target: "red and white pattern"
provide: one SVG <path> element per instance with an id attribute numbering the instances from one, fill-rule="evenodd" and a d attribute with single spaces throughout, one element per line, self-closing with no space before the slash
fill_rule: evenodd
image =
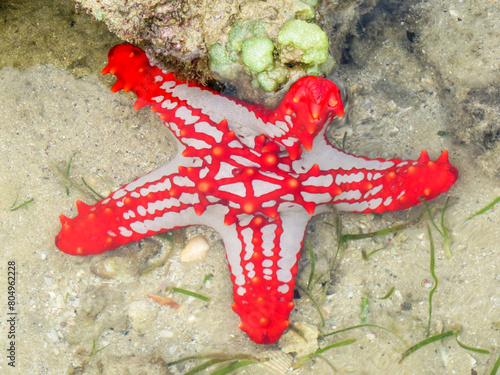
<path id="1" fill-rule="evenodd" d="M 172 74 L 150 65 L 146 56 L 139 48 L 129 45 L 118 45 L 109 52 L 109 63 L 102 72 L 116 74 L 117 80 L 111 91 L 132 90 L 138 97 L 134 108 L 150 105 L 178 140 L 178 155 L 171 162 L 117 190 L 105 199 L 92 206 L 77 201 L 78 214 L 73 220 L 61 215 L 62 228 L 56 239 L 56 244 L 63 252 L 74 255 L 98 254 L 161 232 L 191 225 L 207 225 L 218 231 L 223 239 L 232 276 L 234 297 L 233 309 L 241 318 L 240 328 L 255 342 L 265 344 L 274 343 L 288 326 L 298 261 L 307 224 L 312 216 L 325 211 L 328 204 L 334 204 L 340 211 L 363 212 L 382 212 L 404 209 L 420 203 L 419 197 L 429 200 L 448 190 L 458 178 L 458 171 L 449 163 L 446 150 L 436 161 L 431 161 L 424 150 L 417 161 L 371 159 L 350 155 L 331 146 L 325 137 L 326 125 L 335 117 L 344 115 L 338 88 L 331 81 L 316 77 L 304 77 L 293 86 L 275 110 L 242 102 L 197 85 L 177 80 Z"/>

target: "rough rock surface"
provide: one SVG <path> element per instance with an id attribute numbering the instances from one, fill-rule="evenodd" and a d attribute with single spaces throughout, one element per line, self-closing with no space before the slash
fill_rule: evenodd
<path id="1" fill-rule="evenodd" d="M 278 34 L 288 20 L 305 20 L 313 23 L 317 18 L 322 26 L 327 27 L 327 34 L 336 34 L 330 46 L 330 53 L 339 58 L 345 35 L 353 28 L 361 13 L 368 11 L 371 7 L 370 2 L 365 0 L 330 1 L 317 5 L 317 0 L 271 0 L 267 1 L 245 0 L 226 0 L 222 1 L 200 0 L 150 0 L 146 1 L 108 0 L 76 0 L 80 8 L 84 9 L 96 19 L 105 23 L 111 31 L 124 40 L 144 47 L 149 56 L 157 61 L 160 65 L 172 68 L 187 78 L 205 83 L 214 79 L 222 80 L 236 87 L 241 97 L 251 101 L 264 102 L 270 105 L 276 104 L 278 100 L 270 94 L 263 93 L 262 88 L 268 91 L 287 90 L 290 84 L 313 69 L 318 75 L 330 72 L 335 63 L 332 57 L 319 68 L 316 64 L 306 63 L 300 58 L 308 51 L 300 51 L 294 60 L 287 56 L 286 48 L 278 44 Z M 234 50 L 232 40 L 241 36 L 242 41 L 248 38 L 264 36 L 274 43 L 274 63 L 266 66 L 266 72 L 254 72 L 245 62 L 238 50 Z M 228 61 L 224 68 L 216 68 L 208 55 L 212 46 L 224 46 L 226 50 L 219 49 L 211 56 L 218 56 Z M 336 14 L 334 22 L 322 22 L 321 12 Z M 245 35 L 239 35 L 238 29 L 243 29 Z M 229 54 L 220 56 L 222 52 Z"/>

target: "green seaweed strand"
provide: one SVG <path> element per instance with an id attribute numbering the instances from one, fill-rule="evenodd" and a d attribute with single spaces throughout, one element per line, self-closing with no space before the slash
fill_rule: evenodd
<path id="1" fill-rule="evenodd" d="M 434 286 L 429 293 L 429 316 L 427 328 L 426 337 L 430 336 L 431 323 L 432 311 L 432 301 L 433 295 L 438 285 L 438 280 L 435 273 L 435 251 L 434 244 L 430 228 L 427 224 L 428 235 L 430 242 L 430 272 L 432 277 L 434 281 Z"/>
<path id="2" fill-rule="evenodd" d="M 475 217 L 484 213 L 492 208 L 497 204 L 500 202 L 500 196 L 499 196 L 486 206 L 475 213 L 467 218 L 466 221 L 467 221 Z"/>
<path id="3" fill-rule="evenodd" d="M 201 294 L 188 290 L 180 288 L 174 287 L 168 287 L 167 290 L 169 289 L 175 292 L 181 293 L 192 297 L 197 298 L 206 302 L 210 302 L 210 298 Z"/>
<path id="4" fill-rule="evenodd" d="M 490 375 L 496 375 L 498 371 L 500 368 L 500 354 L 496 361 L 494 367 L 493 367 L 491 372 Z"/>
<path id="5" fill-rule="evenodd" d="M 429 344 L 446 338 L 451 336 L 455 336 L 458 345 L 462 348 L 476 353 L 483 354 L 491 354 L 488 350 L 478 348 L 474 348 L 466 345 L 462 343 L 458 340 L 458 336 L 460 332 L 460 329 L 456 329 L 458 330 L 447 331 L 425 339 L 419 342 L 408 349 L 402 354 L 402 358 L 400 359 L 400 363 L 407 357 L 419 349 Z M 494 375 L 496 371 L 495 367 L 490 375 Z M 498 362 L 496 369 L 500 366 L 500 356 Z"/>
<path id="6" fill-rule="evenodd" d="M 441 213 L 440 224 L 441 228 L 440 230 L 435 222 L 429 207 L 427 203 L 424 199 L 420 198 L 421 202 L 423 203 L 425 207 L 432 225 L 439 233 L 443 238 L 443 248 L 447 258 L 452 258 L 452 254 L 450 248 L 451 240 L 448 232 L 444 223 L 444 217 L 449 201 L 449 196 L 446 200 L 445 204 Z"/>
<path id="7" fill-rule="evenodd" d="M 381 329 L 393 334 L 394 335 L 400 340 L 405 343 L 405 340 L 400 336 L 393 331 L 385 327 L 373 324 L 365 323 L 366 324 L 361 324 L 345 328 L 335 331 L 320 335 L 321 338 L 334 335 L 337 334 L 351 330 L 361 328 L 374 328 Z"/>
<path id="8" fill-rule="evenodd" d="M 430 337 L 427 338 L 414 345 L 408 349 L 403 353 L 401 358 L 399 362 L 401 363 L 403 360 L 416 351 L 421 348 L 429 344 L 437 341 L 442 340 L 448 337 L 458 334 L 459 330 L 454 330 L 456 331 L 449 331 Z"/>
<path id="9" fill-rule="evenodd" d="M 314 275 L 315 269 L 315 259 L 314 252 L 311 245 L 309 241 L 307 243 L 308 252 L 309 252 L 311 268 L 309 277 L 306 290 L 309 291 L 311 286 Z"/>
<path id="10" fill-rule="evenodd" d="M 25 206 L 34 201 L 33 197 L 21 203 L 16 205 L 17 201 L 17 197 L 15 201 L 10 208 L 10 211 L 15 211 Z"/>

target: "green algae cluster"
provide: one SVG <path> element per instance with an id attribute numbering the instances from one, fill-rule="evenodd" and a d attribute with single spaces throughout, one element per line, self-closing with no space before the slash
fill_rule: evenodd
<path id="1" fill-rule="evenodd" d="M 329 42 L 326 33 L 317 25 L 310 22 L 314 17 L 317 0 L 295 1 L 291 10 L 295 18 L 289 19 L 277 30 L 271 25 L 263 20 L 241 20 L 234 23 L 228 35 L 228 39 L 225 45 L 218 43 L 212 44 L 209 49 L 210 63 L 210 69 L 225 79 L 234 79 L 243 73 L 251 76 L 253 86 L 268 92 L 275 91 L 292 77 L 304 75 L 319 75 L 329 71 L 333 66 L 333 60 L 328 51 Z"/>
<path id="2" fill-rule="evenodd" d="M 278 43 L 282 48 L 281 58 L 287 62 L 297 61 L 311 65 L 318 65 L 326 62 L 328 58 L 328 39 L 325 32 L 317 25 L 300 20 L 292 20 L 287 22 L 279 32 Z"/>

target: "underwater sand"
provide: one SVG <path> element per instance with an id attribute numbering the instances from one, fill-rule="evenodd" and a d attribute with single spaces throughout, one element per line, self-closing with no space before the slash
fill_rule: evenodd
<path id="1" fill-rule="evenodd" d="M 175 153 L 172 138 L 156 116 L 147 109 L 133 111 L 134 95 L 109 93 L 110 81 L 99 77 L 109 46 L 118 42 L 83 14 L 72 15 L 73 4 L 37 10 L 24 4 L 8 8 L 7 25 L 0 29 L 8 38 L 1 46 L 3 55 L 0 70 L 0 241 L 1 245 L 0 280 L 0 349 L 1 374 L 183 374 L 194 366 L 192 361 L 169 367 L 165 364 L 186 356 L 205 353 L 252 354 L 271 361 L 241 369 L 240 374 L 489 374 L 500 352 L 500 205 L 466 222 L 467 218 L 500 195 L 500 179 L 494 166 L 500 152 L 495 139 L 487 144 L 479 143 L 481 129 L 492 126 L 499 107 L 498 41 L 498 2 L 485 2 L 480 10 L 464 2 L 452 9 L 453 2 L 384 12 L 379 7 L 363 20 L 364 29 L 350 46 L 350 59 L 330 77 L 348 92 L 346 117 L 331 126 L 330 135 L 339 139 L 347 130 L 346 151 L 361 155 L 390 158 L 417 158 L 424 147 L 435 160 L 444 148 L 450 151 L 450 161 L 460 170 L 460 178 L 450 191 L 429 204 L 437 220 L 448 195 L 450 199 L 444 220 L 451 237 L 451 260 L 444 255 L 442 236 L 432 228 L 436 257 L 435 271 L 439 284 L 433 298 L 431 335 L 458 329 L 461 343 L 491 351 L 487 355 L 461 349 L 453 337 L 426 346 L 399 363 L 402 352 L 426 337 L 429 288 L 423 281 L 432 279 L 429 269 L 430 251 L 427 217 L 395 235 L 348 243 L 336 264 L 326 298 L 321 300 L 321 287 L 338 245 L 334 228 L 324 222 L 335 223 L 334 213 L 313 219 L 306 238 L 315 251 L 316 275 L 326 274 L 312 289 L 325 319 L 324 328 L 312 301 L 301 291 L 290 321 L 307 323 L 325 333 L 359 324 L 363 296 L 369 299 L 367 322 L 388 328 L 400 336 L 375 328 L 356 329 L 320 340 L 320 347 L 355 338 L 355 343 L 322 353 L 335 370 L 319 357 L 292 371 L 296 355 L 283 352 L 278 344 L 266 346 L 255 345 L 237 326 L 239 318 L 231 309 L 232 288 L 221 240 L 214 231 L 196 226 L 176 232 L 174 243 L 155 237 L 99 256 L 78 258 L 62 254 L 53 244 L 60 227 L 58 214 L 76 215 L 76 199 L 94 203 L 81 177 L 102 196 L 168 161 Z M 381 215 L 341 214 L 344 233 L 368 232 L 411 220 L 422 214 L 420 207 L 406 211 Z M 16 261 L 16 368 L 7 365 L 7 262 Z M 212 245 L 206 259 L 198 263 L 181 263 L 179 253 L 187 239 L 203 233 Z M 211 303 L 163 291 L 167 286 L 185 288 L 211 297 Z M 311 265 L 306 248 L 300 261 L 297 284 L 306 286 Z M 169 296 L 181 305 L 179 310 L 156 304 L 147 294 Z M 482 109 L 486 116 L 466 117 L 456 116 L 472 106 Z M 25 16 L 34 29 L 21 35 L 13 33 Z M 468 40 L 453 32 L 454 22 L 461 22 Z M 384 247 L 366 262 L 360 254 Z M 18 210 L 10 211 L 12 204 L 34 200 Z M 71 157 L 70 181 L 64 176 Z M 411 43 L 410 29 L 421 40 Z M 395 290 L 388 299 L 381 299 L 391 288 Z M 106 348 L 91 356 L 94 341 L 96 349 Z M 437 135 L 438 130 L 451 132 L 446 136 Z M 76 27 L 92 34 L 71 31 Z M 214 276 L 204 284 L 203 279 L 210 274 Z M 14 51 L 7 57 L 6 45 Z M 479 91 L 492 100 L 482 100 Z"/>

